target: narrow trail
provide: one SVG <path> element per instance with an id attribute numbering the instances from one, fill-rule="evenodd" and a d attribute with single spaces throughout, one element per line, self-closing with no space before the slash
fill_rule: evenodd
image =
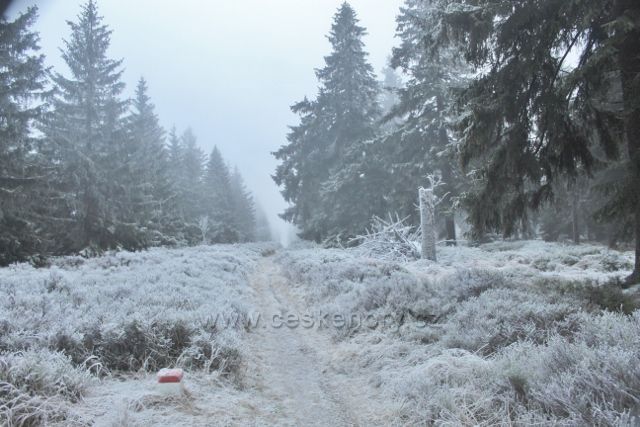
<path id="1" fill-rule="evenodd" d="M 265 399 L 273 402 L 273 419 L 267 421 L 282 425 L 300 425 L 345 426 L 360 425 L 359 419 L 347 399 L 348 390 L 338 390 L 320 359 L 319 351 L 326 351 L 331 344 L 329 339 L 314 328 L 291 328 L 285 325 L 275 328 L 272 321 L 274 315 L 280 314 L 285 320 L 288 313 L 296 313 L 300 303 L 294 299 L 288 291 L 286 280 L 281 273 L 278 266 L 270 259 L 266 257 L 254 274 L 251 283 L 255 291 L 256 304 L 261 314 L 260 325 L 250 333 L 249 340 L 250 354 L 255 355 L 249 362 L 249 377 Z"/>
<path id="2" fill-rule="evenodd" d="M 155 374 L 141 373 L 105 379 L 74 407 L 74 415 L 93 420 L 95 427 L 152 426 L 353 426 L 386 425 L 380 417 L 381 404 L 373 403 L 376 399 L 365 379 L 353 371 L 346 371 L 334 365 L 337 346 L 325 329 L 298 327 L 274 327 L 272 320 L 274 315 L 279 315 L 285 320 L 288 313 L 301 314 L 306 308 L 301 296 L 297 294 L 272 258 L 263 258 L 250 277 L 251 310 L 261 315 L 259 324 L 250 328 L 242 338 L 244 368 L 239 383 L 233 386 L 215 375 L 198 375 L 198 371 L 188 373 L 185 383 L 186 392 L 178 396 L 165 396 L 157 392 Z"/>

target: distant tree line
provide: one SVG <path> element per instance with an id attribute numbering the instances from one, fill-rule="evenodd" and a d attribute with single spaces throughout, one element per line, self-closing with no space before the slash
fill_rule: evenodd
<path id="1" fill-rule="evenodd" d="M 217 147 L 207 157 L 198 146 L 195 135 L 189 128 L 179 136 L 174 128 L 166 136 L 148 94 L 147 82 L 141 77 L 132 100 L 123 97 L 122 62 L 108 57 L 111 31 L 104 23 L 94 0 L 88 0 L 75 22 L 69 22 L 71 34 L 60 51 L 69 71 L 61 74 L 46 67 L 44 57 L 39 51 L 38 34 L 31 30 L 38 11 L 34 6 L 14 20 L 0 19 L 0 265 L 26 260 L 41 262 L 46 256 L 76 253 L 93 254 L 108 249 L 120 248 L 134 250 L 157 245 L 193 244 L 203 242 L 242 242 L 256 239 L 255 206 L 237 169 L 230 170 Z M 260 238 L 267 238 L 263 224 Z"/>
<path id="2" fill-rule="evenodd" d="M 287 142 L 274 154 L 280 163 L 273 177 L 290 206 L 281 216 L 297 226 L 303 239 L 344 242 L 365 230 L 373 217 L 396 213 L 417 224 L 417 188 L 432 186 L 439 199 L 441 238 L 455 245 L 457 229 L 463 229 L 470 240 L 479 241 L 492 235 L 530 237 L 586 239 L 607 242 L 611 245 L 636 241 L 636 268 L 628 283 L 640 281 L 640 3 L 636 0 L 556 1 L 461 0 L 406 0 L 397 17 L 398 46 L 394 48 L 383 84 L 376 81 L 361 39 L 367 31 L 359 25 L 353 8 L 346 2 L 338 9 L 328 38 L 333 48 L 316 74 L 321 86 L 315 99 L 305 99 L 291 108 L 301 119 L 290 131 Z"/>

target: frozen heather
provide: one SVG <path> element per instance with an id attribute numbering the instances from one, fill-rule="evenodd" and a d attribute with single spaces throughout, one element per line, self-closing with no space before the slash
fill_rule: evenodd
<path id="1" fill-rule="evenodd" d="M 418 425 L 634 425 L 639 423 L 640 397 L 640 301 L 637 290 L 621 291 L 617 284 L 633 267 L 633 254 L 590 245 L 578 246 L 523 241 L 494 243 L 475 247 L 438 248 L 439 263 L 420 261 L 400 263 L 387 260 L 383 253 L 379 259 L 363 255 L 361 249 L 344 250 L 309 248 L 284 252 L 277 258 L 299 297 L 309 306 L 331 313 L 364 313 L 390 322 L 331 331 L 336 344 L 329 362 L 332 370 L 372 388 L 371 400 L 387 407 L 379 421 Z"/>
<path id="2" fill-rule="evenodd" d="M 51 267 L 38 269 L 24 263 L 0 269 L 0 424 L 19 425 L 34 425 L 62 419 L 69 405 L 78 401 L 93 387 L 99 387 L 100 381 L 134 373 L 154 372 L 161 367 L 175 366 L 215 373 L 236 382 L 242 355 L 242 341 L 250 305 L 251 290 L 248 286 L 248 276 L 269 244 L 203 246 L 173 250 L 157 249 L 137 253 L 119 252 L 96 258 L 67 257 L 55 259 Z"/>

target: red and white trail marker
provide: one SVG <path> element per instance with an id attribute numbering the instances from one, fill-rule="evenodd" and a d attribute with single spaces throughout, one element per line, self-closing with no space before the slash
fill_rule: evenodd
<path id="1" fill-rule="evenodd" d="M 180 394 L 182 390 L 182 382 L 184 375 L 183 369 L 170 369 L 164 368 L 159 371 L 157 375 L 158 389 L 162 392 L 168 394 Z"/>

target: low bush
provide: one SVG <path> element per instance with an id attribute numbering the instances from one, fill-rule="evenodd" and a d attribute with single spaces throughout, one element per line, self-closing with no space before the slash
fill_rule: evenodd
<path id="1" fill-rule="evenodd" d="M 77 403 L 93 380 L 88 371 L 74 366 L 70 359 L 62 353 L 52 352 L 45 350 L 33 350 L 24 352 L 3 354 L 0 358 L 0 421 L 3 425 L 12 426 L 34 426 L 45 425 L 50 422 L 64 420 L 66 416 L 66 401 Z"/>

